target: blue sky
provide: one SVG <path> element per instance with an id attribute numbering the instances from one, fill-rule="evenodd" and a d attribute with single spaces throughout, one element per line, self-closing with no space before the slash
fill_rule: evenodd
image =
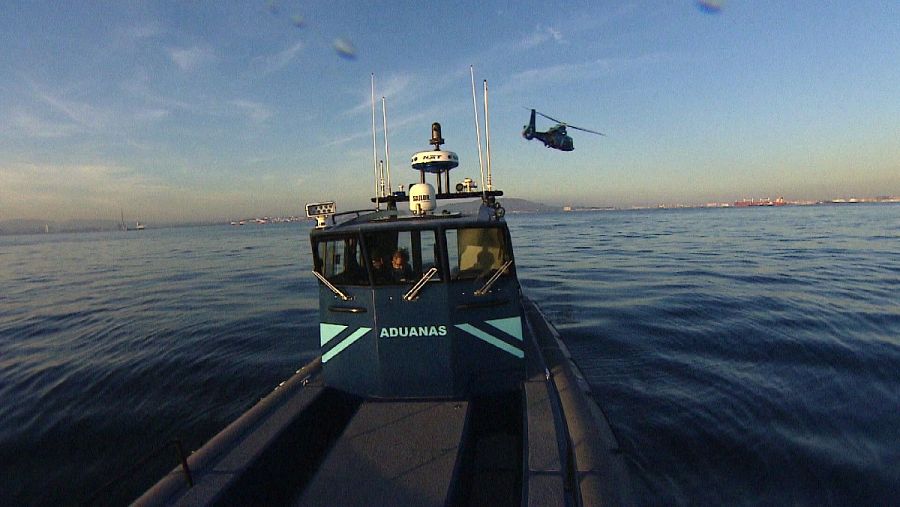
<path id="1" fill-rule="evenodd" d="M 376 96 L 386 96 L 393 183 L 416 180 L 408 164 L 411 153 L 428 148 L 431 121 L 441 122 L 447 148 L 460 154 L 461 164 L 451 179 L 479 176 L 468 66 L 474 65 L 477 82 L 489 80 L 494 180 L 508 195 L 554 204 L 625 206 L 734 200 L 747 197 L 803 199 L 900 194 L 900 4 L 890 1 L 727 1 L 714 13 L 689 0 L 533 2 L 185 1 L 158 2 L 3 2 L 0 20 L 0 219 L 118 218 L 119 213 L 150 222 L 239 218 L 267 214 L 302 214 L 304 202 L 335 199 L 342 210 L 365 206 L 372 189 L 370 74 L 376 74 Z M 576 151 L 561 153 L 520 137 L 528 106 L 607 136 L 574 133 Z"/>

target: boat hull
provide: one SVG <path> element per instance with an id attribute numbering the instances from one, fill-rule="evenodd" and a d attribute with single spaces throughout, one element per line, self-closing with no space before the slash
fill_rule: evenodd
<path id="1" fill-rule="evenodd" d="M 324 385 L 320 357 L 308 364 L 186 460 L 195 486 L 188 487 L 183 467 L 177 467 L 133 503 L 139 505 L 289 504 L 296 505 L 613 505 L 632 504 L 632 492 L 623 454 L 606 419 L 553 327 L 533 301 L 522 299 L 527 375 L 515 391 L 461 399 L 382 400 L 351 395 Z"/>

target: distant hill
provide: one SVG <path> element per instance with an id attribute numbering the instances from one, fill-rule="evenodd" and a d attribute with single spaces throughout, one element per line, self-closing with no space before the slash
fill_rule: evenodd
<path id="1" fill-rule="evenodd" d="M 500 198 L 499 200 L 508 213 L 539 213 L 560 211 L 561 208 L 547 205 L 523 199 L 513 198 Z"/>
<path id="2" fill-rule="evenodd" d="M 544 204 L 517 198 L 505 198 L 501 197 L 497 199 L 508 213 L 539 213 L 560 211 L 561 208 L 548 206 Z M 458 201 L 439 201 L 439 207 L 448 209 L 454 211 L 459 211 L 465 213 L 477 213 L 481 202 L 478 198 L 474 200 L 462 202 Z"/>

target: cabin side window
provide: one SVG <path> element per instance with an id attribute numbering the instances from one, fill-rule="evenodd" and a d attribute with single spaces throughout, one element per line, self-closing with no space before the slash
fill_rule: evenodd
<path id="1" fill-rule="evenodd" d="M 334 285 L 368 285 L 368 279 L 359 242 L 356 235 L 336 238 L 330 238 L 317 241 L 315 249 L 315 269 Z"/>
<path id="2" fill-rule="evenodd" d="M 438 247 L 435 231 L 427 230 L 398 231 L 394 230 L 364 234 L 364 238 L 368 255 L 370 259 L 372 279 L 376 285 L 407 284 L 413 283 L 420 279 L 432 266 L 440 269 Z M 440 280 L 441 276 L 439 271 L 432 281 Z"/>
<path id="3" fill-rule="evenodd" d="M 461 280 L 483 278 L 488 276 L 494 271 L 500 268 L 511 256 L 503 229 L 491 227 L 489 228 L 471 228 L 447 229 L 446 234 L 449 266 L 452 280 Z M 503 276 L 510 276 L 513 269 L 508 269 Z"/>

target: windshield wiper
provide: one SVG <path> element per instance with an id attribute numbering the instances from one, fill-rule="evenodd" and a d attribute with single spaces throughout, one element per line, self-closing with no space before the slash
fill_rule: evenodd
<path id="1" fill-rule="evenodd" d="M 507 262 L 503 264 L 485 284 L 479 289 L 474 292 L 474 295 L 481 296 L 487 294 L 490 290 L 493 285 L 508 269 L 513 262 L 512 260 L 508 260 Z"/>
<path id="2" fill-rule="evenodd" d="M 402 298 L 406 301 L 411 301 L 417 299 L 419 293 L 424 286 L 439 270 L 435 267 L 431 267 L 421 278 Z"/>
<path id="3" fill-rule="evenodd" d="M 313 274 L 327 287 L 343 301 L 347 301 L 352 300 L 352 297 L 348 295 L 335 286 L 331 283 L 323 276 L 316 271 L 312 271 Z"/>

